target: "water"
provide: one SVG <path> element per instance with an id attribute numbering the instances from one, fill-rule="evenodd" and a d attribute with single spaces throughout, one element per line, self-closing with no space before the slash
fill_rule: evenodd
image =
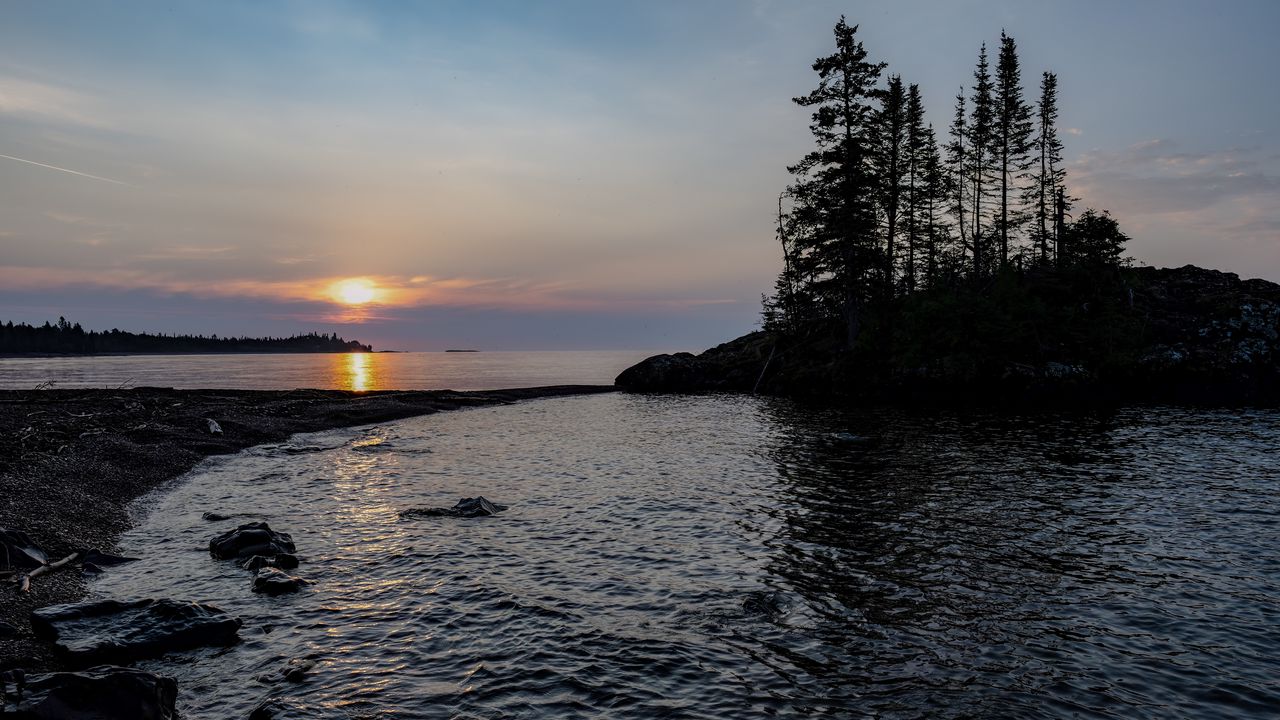
<path id="1" fill-rule="evenodd" d="M 618 394 L 546 400 L 429 416 L 385 425 L 308 435 L 206 463 L 176 486 L 145 500 L 146 520 L 121 542 L 143 562 L 110 570 L 92 588 L 101 597 L 175 596 L 212 602 L 244 618 L 243 642 L 228 650 L 205 650 L 143 665 L 177 677 L 186 718 L 241 718 L 264 697 L 284 697 L 322 718 L 674 718 L 819 717 L 1212 718 L 1273 716 L 1280 704 L 1279 413 L 1146 408 L 1101 415 L 1003 417 L 823 412 L 750 396 L 650 397 Z M 207 556 L 209 536 L 257 516 L 295 535 L 309 589 L 275 599 L 251 594 L 249 572 Z M 507 513 L 484 519 L 398 518 L 405 507 L 444 506 L 476 493 L 511 506 Z M 312 653 L 319 664 L 303 684 L 264 684 L 252 678 Z M 204 510 L 247 514 L 230 522 L 204 523 Z"/>
<path id="2" fill-rule="evenodd" d="M 610 384 L 622 370 L 655 353 L 642 351 L 545 351 L 537 352 L 290 354 L 154 355 L 15 358 L 0 358 L 0 389 L 30 389 L 51 381 L 54 388 L 155 386 L 181 388 L 288 389 L 300 387 L 365 391 L 370 390 L 422 389 L 486 390 L 561 384 Z"/>

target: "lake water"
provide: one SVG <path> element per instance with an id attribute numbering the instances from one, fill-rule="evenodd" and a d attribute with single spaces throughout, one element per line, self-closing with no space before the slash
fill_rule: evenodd
<path id="1" fill-rule="evenodd" d="M 655 353 L 644 351 L 546 351 L 538 352 L 289 354 L 159 355 L 16 358 L 0 358 L 0 389 L 30 389 L 52 381 L 54 388 L 157 386 L 179 388 L 279 389 L 310 388 L 353 390 L 435 389 L 482 390 L 565 384 L 610 384 L 623 369 Z"/>
<path id="2" fill-rule="evenodd" d="M 812 717 L 1193 718 L 1272 717 L 1280 705 L 1280 413 L 1147 408 L 1092 415 L 1000 416 L 823 411 L 751 396 L 663 397 L 612 394 L 531 401 L 309 435 L 206 462 L 182 481 L 140 503 L 146 519 L 122 539 L 123 550 L 144 560 L 107 571 L 91 588 L 103 597 L 168 596 L 212 602 L 244 619 L 243 642 L 229 649 L 192 652 L 142 666 L 177 677 L 186 718 L 241 718 L 267 697 L 294 703 L 294 718 L 808 718 Z M 250 592 L 251 573 L 207 555 L 210 536 L 252 518 L 294 535 L 309 588 L 273 599 Z M 511 506 L 505 513 L 481 519 L 400 518 L 405 508 L 446 505 L 477 494 Z M 302 684 L 259 682 L 292 659 L 312 655 L 319 663 Z M 227 522 L 202 521 L 205 510 L 244 514 Z"/>

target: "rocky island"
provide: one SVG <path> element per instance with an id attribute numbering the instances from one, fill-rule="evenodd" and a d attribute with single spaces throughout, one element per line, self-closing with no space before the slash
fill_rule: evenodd
<path id="1" fill-rule="evenodd" d="M 1243 280 L 1231 273 L 1189 266 L 1173 269 L 1143 267 L 1118 269 L 1106 282 L 1091 289 L 1053 272 L 1007 279 L 1000 289 L 966 294 L 947 304 L 922 296 L 899 304 L 894 325 L 873 331 L 852 349 L 846 348 L 839 323 L 813 322 L 795 331 L 772 329 L 754 332 L 701 353 L 653 356 L 621 373 L 616 383 L 626 390 L 678 392 L 731 391 L 842 401 L 932 403 L 983 402 L 1031 405 L 1044 402 L 1180 402 L 1223 405 L 1275 405 L 1280 403 L 1280 285 L 1260 279 Z"/>

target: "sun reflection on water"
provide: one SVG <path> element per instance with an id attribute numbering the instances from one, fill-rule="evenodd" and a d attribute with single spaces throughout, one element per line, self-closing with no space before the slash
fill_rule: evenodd
<path id="1" fill-rule="evenodd" d="M 369 353 L 348 353 L 346 362 L 347 388 L 353 391 L 362 392 L 375 389 L 376 379 L 372 371 Z"/>

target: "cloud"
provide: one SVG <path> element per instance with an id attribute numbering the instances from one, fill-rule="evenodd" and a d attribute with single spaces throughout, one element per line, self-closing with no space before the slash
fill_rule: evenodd
<path id="1" fill-rule="evenodd" d="M 0 75 L 0 114 L 32 119 L 99 128 L 107 126 L 93 111 L 94 100 L 89 96 L 64 87 L 7 76 Z"/>
<path id="2" fill-rule="evenodd" d="M 1181 152 L 1177 143 L 1167 139 L 1156 139 L 1133 145 L 1120 152 L 1095 152 L 1084 155 L 1070 167 L 1075 191 L 1091 202 L 1099 202 L 1117 212 L 1145 215 L 1194 212 L 1207 209 L 1225 201 L 1254 197 L 1275 197 L 1280 194 L 1280 176 L 1267 172 L 1254 157 L 1256 149 L 1236 148 L 1213 152 Z"/>

